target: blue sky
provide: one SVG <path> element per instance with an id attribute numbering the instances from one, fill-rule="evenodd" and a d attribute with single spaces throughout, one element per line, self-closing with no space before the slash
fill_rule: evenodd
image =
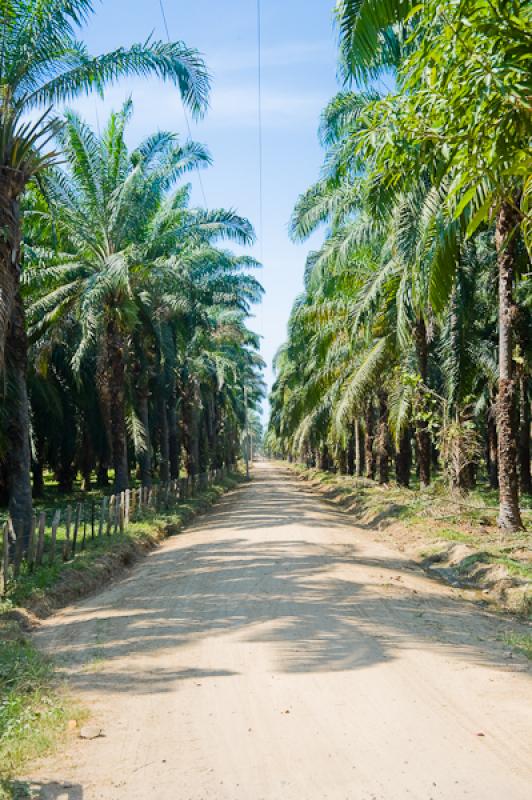
<path id="1" fill-rule="evenodd" d="M 318 177 L 323 156 L 317 138 L 320 111 L 336 90 L 336 37 L 333 25 L 333 0 L 262 0 L 264 184 L 264 221 L 262 242 L 255 247 L 253 254 L 264 262 L 260 277 L 267 293 L 251 325 L 263 337 L 262 354 L 268 365 L 265 377 L 270 386 L 272 379 L 271 360 L 286 334 L 286 323 L 293 300 L 301 290 L 305 256 L 319 241 L 319 235 L 304 245 L 292 245 L 287 234 L 288 221 L 297 196 Z M 206 144 L 213 155 L 214 165 L 201 173 L 208 206 L 235 208 L 259 227 L 256 0 L 164 0 L 170 36 L 202 51 L 213 78 L 211 110 L 199 124 L 191 122 L 193 138 Z M 176 90 L 153 79 L 124 81 L 107 91 L 104 102 L 93 97 L 79 99 L 74 105 L 92 123 L 102 122 L 110 108 L 118 108 L 129 94 L 134 100 L 135 114 L 128 133 L 132 145 L 158 128 L 171 130 L 187 135 L 185 120 Z M 152 32 L 157 39 L 165 36 L 158 0 L 103 0 L 81 35 L 94 54 L 144 39 Z M 193 176 L 193 203 L 203 203 L 197 177 Z"/>

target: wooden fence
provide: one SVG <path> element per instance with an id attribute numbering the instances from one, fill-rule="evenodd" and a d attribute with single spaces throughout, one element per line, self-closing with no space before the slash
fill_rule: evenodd
<path id="1" fill-rule="evenodd" d="M 155 512 L 169 512 L 179 504 L 223 479 L 234 469 L 233 465 L 161 484 L 128 489 L 120 493 L 102 497 L 99 501 L 80 502 L 49 512 L 43 511 L 33 516 L 28 544 L 23 546 L 22 537 L 17 535 L 11 518 L 3 526 L 0 559 L 0 597 L 5 595 L 13 582 L 17 580 L 23 567 L 30 572 L 39 567 L 73 559 L 76 553 L 85 549 L 89 540 L 96 545 L 109 537 L 125 533 L 130 523 L 142 519 Z"/>

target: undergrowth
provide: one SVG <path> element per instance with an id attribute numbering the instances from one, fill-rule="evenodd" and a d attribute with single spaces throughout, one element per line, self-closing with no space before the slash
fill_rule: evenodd
<path id="1" fill-rule="evenodd" d="M 11 778 L 19 773 L 29 758 L 36 758 L 43 755 L 51 749 L 66 729 L 68 721 L 72 719 L 79 723 L 84 713 L 77 708 L 55 681 L 53 664 L 40 653 L 36 649 L 21 631 L 18 622 L 0 618 L 0 798 L 15 796 L 15 790 L 10 783 Z"/>

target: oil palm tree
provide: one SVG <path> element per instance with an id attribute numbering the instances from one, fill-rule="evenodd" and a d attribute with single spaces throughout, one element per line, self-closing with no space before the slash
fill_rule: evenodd
<path id="1" fill-rule="evenodd" d="M 67 253 L 56 252 L 51 264 L 31 273 L 27 279 L 44 283 L 46 289 L 30 308 L 31 319 L 37 320 L 31 335 L 74 312 L 82 332 L 73 359 L 75 369 L 79 371 L 84 356 L 97 341 L 106 358 L 111 442 L 116 490 L 121 492 L 128 483 L 126 421 L 126 336 L 138 318 L 133 273 L 138 266 L 143 233 L 149 220 L 156 214 L 165 192 L 179 176 L 197 164 L 209 163 L 208 153 L 193 143 L 181 147 L 174 136 L 163 132 L 147 140 L 134 153 L 129 154 L 125 145 L 124 130 L 133 108 L 129 100 L 120 113 L 113 114 L 100 138 L 75 113 L 68 113 L 59 137 L 68 165 L 66 170 L 54 169 L 47 177 L 46 186 L 60 239 L 66 247 Z"/>
<path id="2" fill-rule="evenodd" d="M 34 3 L 23 0 L 2 0 L 0 28 L 0 306 L 0 372 L 8 365 L 10 385 L 8 439 L 10 512 L 16 527 L 27 538 L 31 519 L 29 420 L 26 385 L 27 345 L 23 305 L 20 294 L 21 197 L 29 180 L 39 175 L 57 159 L 57 152 L 50 143 L 62 125 L 53 113 L 54 106 L 94 90 L 103 91 L 104 87 L 127 75 L 154 75 L 177 86 L 185 102 L 195 114 L 201 114 L 206 108 L 209 83 L 207 71 L 199 53 L 180 42 L 166 43 L 152 39 L 96 57 L 91 56 L 76 36 L 76 30 L 93 12 L 93 0 L 40 0 Z"/>
<path id="3" fill-rule="evenodd" d="M 60 137 L 68 167 L 50 172 L 46 187 L 61 247 L 55 252 L 51 261 L 28 271 L 27 282 L 39 289 L 29 310 L 34 338 L 73 316 L 81 332 L 72 362 L 78 373 L 85 359 L 97 349 L 103 362 L 102 379 L 109 408 L 109 425 L 116 491 L 126 488 L 129 474 L 126 422 L 132 412 L 130 340 L 149 323 L 156 356 L 156 373 L 162 381 L 158 391 L 163 409 L 167 370 L 163 369 L 165 358 L 163 343 L 169 318 L 188 304 L 196 304 L 212 302 L 213 295 L 232 292 L 242 302 L 254 285 L 248 276 L 231 274 L 231 268 L 251 264 L 243 257 L 236 259 L 213 246 L 215 241 L 225 237 L 247 244 L 254 235 L 248 222 L 229 210 L 201 211 L 187 208 L 188 191 L 181 189 L 170 191 L 179 177 L 196 166 L 209 163 L 208 152 L 193 142 L 181 146 L 174 135 L 160 131 L 130 154 L 123 139 L 132 104 L 128 101 L 120 113 L 112 114 L 103 135 L 97 136 L 77 115 L 69 112 Z M 165 415 L 159 409 L 158 418 L 166 431 Z M 162 439 L 165 464 L 168 459 L 165 435 Z"/>
<path id="4" fill-rule="evenodd" d="M 456 217 L 467 211 L 469 236 L 473 234 L 480 224 L 495 218 L 495 240 L 498 256 L 499 288 L 499 369 L 497 419 L 499 438 L 500 527 L 514 530 L 521 528 L 518 491 L 516 439 L 514 427 L 517 382 L 514 360 L 515 287 L 519 271 L 519 232 L 527 242 L 531 216 L 529 199 L 530 173 L 530 73 L 527 60 L 531 45 L 530 28 L 532 20 L 529 2 L 497 0 L 484 6 L 473 0 L 451 5 L 432 0 L 421 4 L 400 0 L 385 2 L 339 0 L 337 7 L 341 36 L 342 59 L 348 78 L 368 78 L 374 70 L 386 67 L 389 45 L 400 26 L 414 26 L 409 47 L 398 54 L 398 94 L 394 101 L 376 108 L 376 118 L 382 118 L 393 104 L 401 109 L 401 142 L 391 136 L 383 149 L 383 161 L 389 161 L 391 152 L 399 144 L 403 171 L 415 171 L 419 149 L 424 150 L 427 142 L 439 150 L 438 157 L 444 166 L 440 174 L 450 179 Z M 414 164 L 410 159 L 406 154 L 415 154 Z"/>

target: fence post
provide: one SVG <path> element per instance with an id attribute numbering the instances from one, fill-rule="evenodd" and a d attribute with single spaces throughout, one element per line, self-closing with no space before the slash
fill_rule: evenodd
<path id="1" fill-rule="evenodd" d="M 24 553 L 23 552 L 23 539 L 22 535 L 17 536 L 13 524 L 12 520 L 9 516 L 8 520 L 9 530 L 9 535 L 11 542 L 14 546 L 13 550 L 14 554 L 14 578 L 18 577 Z"/>
<path id="2" fill-rule="evenodd" d="M 130 507 L 130 492 L 129 488 L 128 488 L 125 493 L 125 504 L 124 511 L 125 523 L 126 529 L 129 525 Z"/>
<path id="3" fill-rule="evenodd" d="M 32 570 L 34 565 L 35 557 L 35 543 L 37 523 L 37 519 L 35 514 L 32 514 L 30 533 L 26 558 L 29 569 Z"/>
<path id="4" fill-rule="evenodd" d="M 71 542 L 70 537 L 70 533 L 72 518 L 72 508 L 69 504 L 66 511 L 65 530 L 65 540 L 63 544 L 63 560 L 67 561 L 70 555 Z"/>
<path id="5" fill-rule="evenodd" d="M 50 550 L 49 561 L 50 564 L 53 564 L 55 559 L 56 547 L 57 530 L 60 522 L 61 515 L 61 511 L 57 510 L 54 515 L 52 522 L 51 546 Z"/>
<path id="6" fill-rule="evenodd" d="M 113 512 L 113 534 L 116 534 L 118 529 L 118 521 L 120 501 L 120 494 L 114 495 Z"/>
<path id="7" fill-rule="evenodd" d="M 7 521 L 8 527 L 8 535 L 10 550 L 12 554 L 13 572 L 15 578 L 18 577 L 23 555 L 23 548 L 22 550 L 23 543 L 22 536 L 17 536 L 11 517 L 8 517 Z"/>
<path id="8" fill-rule="evenodd" d="M 115 497 L 113 494 L 109 499 L 107 519 L 107 530 L 106 530 L 108 537 L 112 532 L 113 511 L 114 509 Z"/>
<path id="9" fill-rule="evenodd" d="M 70 532 L 72 520 L 72 509 L 71 505 L 68 505 L 67 508 L 65 526 L 65 541 L 63 545 L 63 560 L 67 561 L 70 555 L 71 545 Z"/>
<path id="10" fill-rule="evenodd" d="M 44 541 L 46 521 L 46 512 L 41 512 L 39 516 L 39 526 L 37 548 L 36 562 L 39 567 L 42 563 L 44 551 Z"/>
<path id="11" fill-rule="evenodd" d="M 103 530 L 105 517 L 105 512 L 107 499 L 104 495 L 101 502 L 98 530 L 98 538 L 101 538 L 103 534 Z"/>
<path id="12" fill-rule="evenodd" d="M 94 501 L 91 501 L 91 539 L 94 540 L 95 536 L 95 505 Z"/>
<path id="13" fill-rule="evenodd" d="M 2 542 L 2 551 L 3 555 L 2 560 L 2 594 L 6 594 L 9 575 L 9 532 L 8 523 L 6 522 L 3 527 Z"/>
<path id="14" fill-rule="evenodd" d="M 120 534 L 124 535 L 125 525 L 125 495 L 123 491 L 120 496 L 119 507 L 119 524 Z"/>
<path id="15" fill-rule="evenodd" d="M 83 531 L 83 533 L 81 545 L 81 548 L 82 552 L 85 548 L 86 544 L 86 535 L 87 517 L 85 504 L 83 501 L 82 506 Z"/>
<path id="16" fill-rule="evenodd" d="M 75 556 L 77 540 L 79 527 L 81 517 L 82 503 L 77 504 L 73 535 L 72 544 L 72 556 Z"/>

